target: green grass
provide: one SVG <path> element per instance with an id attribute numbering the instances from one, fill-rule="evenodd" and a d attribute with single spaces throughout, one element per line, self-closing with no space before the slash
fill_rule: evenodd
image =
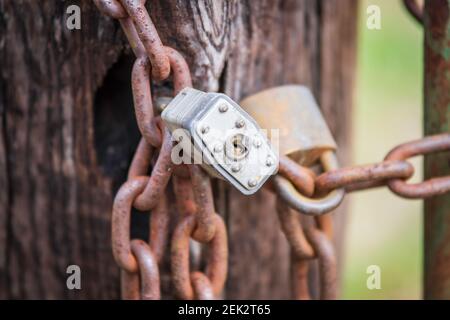
<path id="1" fill-rule="evenodd" d="M 401 6 L 401 1 L 383 0 L 373 1 L 366 0 L 360 2 L 359 25 L 358 64 L 356 94 L 356 106 L 353 119 L 354 163 L 360 164 L 380 161 L 393 146 L 399 143 L 421 137 L 422 131 L 422 33 L 420 28 Z M 351 196 L 347 241 L 344 260 L 343 299 L 421 299 L 422 255 L 422 222 L 420 202 L 401 199 L 393 195 L 387 190 L 379 190 L 359 193 Z M 379 265 L 381 269 L 381 290 L 367 290 L 366 285 L 366 267 L 373 264 Z M 368 30 L 366 26 L 366 9 L 369 4 L 378 5 L 381 9 L 381 30 Z M 414 163 L 417 169 L 416 180 L 421 177 L 421 159 L 415 159 Z"/>

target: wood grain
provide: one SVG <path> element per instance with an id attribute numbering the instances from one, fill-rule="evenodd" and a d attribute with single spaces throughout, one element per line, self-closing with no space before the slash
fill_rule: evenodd
<path id="1" fill-rule="evenodd" d="M 112 259 L 110 243 L 110 211 L 114 192 L 124 180 L 127 167 L 138 139 L 129 88 L 130 67 L 132 56 L 117 22 L 101 15 L 90 1 L 62 1 L 0 0 L 0 289 L 0 298 L 89 298 L 106 299 L 118 297 L 118 270 Z M 354 61 L 356 4 L 353 0 L 202 1 L 148 0 L 147 6 L 164 43 L 181 51 L 189 62 L 195 87 L 205 90 L 222 91 L 237 100 L 264 88 L 286 83 L 309 84 L 318 99 L 340 146 L 341 159 L 347 160 L 350 146 L 350 123 Z M 221 182 L 214 182 L 218 211 L 225 217 L 229 232 L 230 269 L 225 298 L 288 298 L 288 247 L 279 229 L 273 206 L 273 196 L 264 191 L 250 197 L 244 197 Z M 82 268 L 82 291 L 70 291 L 65 288 L 66 266 L 77 263 Z M 65 27 L 65 8 L 72 3 L 80 5 L 82 12 L 82 30 L 69 31 Z M 154 85 L 156 95 L 169 91 L 170 83 L 166 82 Z M 137 214 L 133 223 L 139 225 L 147 222 Z"/>

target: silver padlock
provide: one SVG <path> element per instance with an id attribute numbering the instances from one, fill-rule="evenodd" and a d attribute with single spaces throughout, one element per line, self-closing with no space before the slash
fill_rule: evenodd
<path id="1" fill-rule="evenodd" d="M 183 148 L 183 154 L 186 150 L 190 151 L 188 157 L 196 163 L 200 164 L 211 174 L 227 180 L 244 194 L 249 195 L 257 191 L 269 177 L 277 172 L 278 166 L 278 156 L 264 133 L 254 119 L 250 116 L 236 103 L 226 95 L 218 93 L 207 93 L 190 88 L 185 88 L 165 107 L 161 115 L 174 137 Z"/>

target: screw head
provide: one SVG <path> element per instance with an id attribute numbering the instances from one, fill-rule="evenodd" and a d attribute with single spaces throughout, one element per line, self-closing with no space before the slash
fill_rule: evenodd
<path id="1" fill-rule="evenodd" d="M 223 104 L 219 106 L 219 111 L 222 113 L 224 113 L 228 111 L 228 106 L 227 104 Z"/>
<path id="2" fill-rule="evenodd" d="M 273 165 L 274 163 L 274 161 L 272 157 L 270 156 L 268 156 L 266 160 L 266 165 L 269 167 Z"/>
<path id="3" fill-rule="evenodd" d="M 261 147 L 262 143 L 261 139 L 256 137 L 255 139 L 254 137 L 253 144 L 256 148 L 257 148 Z"/>
<path id="4" fill-rule="evenodd" d="M 235 122 L 235 127 L 238 128 L 243 128 L 245 125 L 245 121 L 242 119 L 240 119 Z"/>
<path id="5" fill-rule="evenodd" d="M 237 173 L 235 172 L 239 172 L 241 168 L 241 164 L 239 163 L 233 163 L 231 167 L 232 172 Z"/>
<path id="6" fill-rule="evenodd" d="M 221 143 L 217 143 L 215 144 L 213 149 L 215 153 L 219 153 L 223 151 L 223 145 Z"/>
<path id="7" fill-rule="evenodd" d="M 203 134 L 207 134 L 205 133 L 209 132 L 209 126 L 205 125 L 204 124 L 201 128 L 201 133 Z"/>
<path id="8" fill-rule="evenodd" d="M 248 182 L 248 186 L 251 187 L 255 187 L 257 184 L 257 180 L 253 178 L 251 179 L 249 179 Z"/>

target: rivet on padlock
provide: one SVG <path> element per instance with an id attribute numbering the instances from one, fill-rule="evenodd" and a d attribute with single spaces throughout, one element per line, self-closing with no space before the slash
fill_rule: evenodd
<path id="1" fill-rule="evenodd" d="M 310 166 L 319 160 L 325 172 L 339 168 L 335 154 L 336 144 L 311 92 L 307 87 L 296 85 L 286 85 L 265 90 L 242 100 L 240 104 L 259 124 L 262 128 L 267 130 L 270 139 L 273 130 L 278 130 L 280 155 L 286 155 L 303 166 Z M 322 199 L 312 199 L 301 195 L 295 188 L 290 181 L 278 174 L 273 181 L 279 195 L 294 208 L 303 213 L 311 215 L 319 215 L 327 212 L 338 206 L 343 199 L 344 193 L 342 189 L 332 191 Z"/>
<path id="2" fill-rule="evenodd" d="M 192 158 L 212 175 L 220 177 L 228 181 L 244 194 L 251 194 L 257 191 L 271 175 L 275 174 L 278 168 L 278 156 L 256 122 L 242 108 L 226 95 L 217 93 L 207 93 L 190 88 L 184 88 L 164 109 L 161 116 L 174 136 L 181 131 L 188 139 L 179 139 L 184 150 L 190 150 L 190 146 L 194 147 Z"/>

